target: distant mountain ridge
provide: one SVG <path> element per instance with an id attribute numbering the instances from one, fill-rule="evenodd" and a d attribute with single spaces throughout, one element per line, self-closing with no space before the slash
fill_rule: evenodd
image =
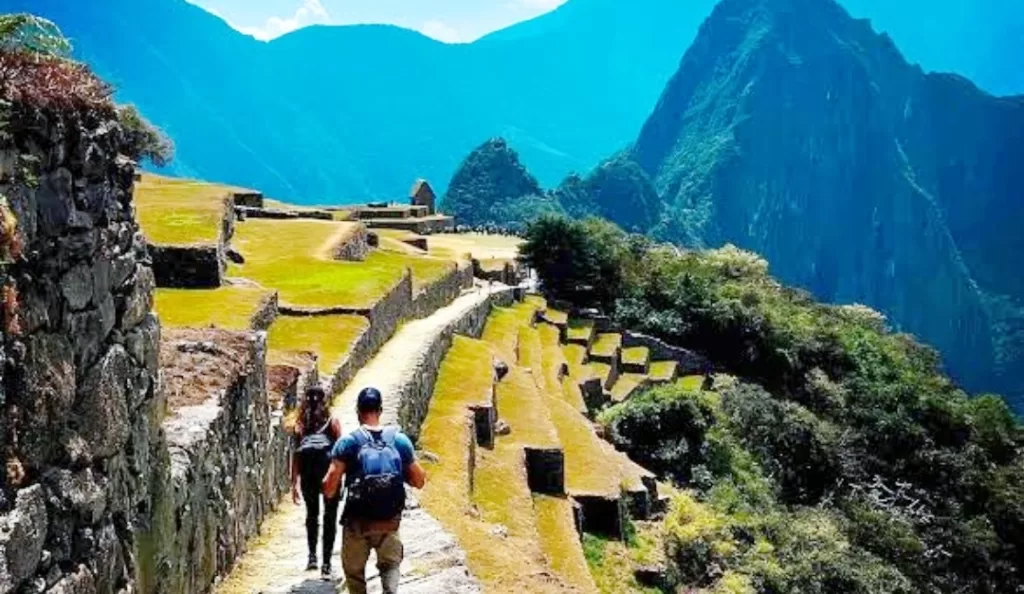
<path id="1" fill-rule="evenodd" d="M 55 20 L 76 42 L 77 55 L 119 86 L 119 100 L 133 102 L 176 140 L 179 156 L 170 173 L 257 187 L 274 196 L 307 203 L 339 203 L 402 196 L 411 179 L 427 176 L 442 190 L 462 156 L 488 137 L 506 137 L 543 184 L 553 185 L 571 171 L 585 171 L 633 139 L 714 1 L 644 0 L 629 3 L 609 0 L 571 0 L 551 13 L 487 36 L 470 45 L 446 45 L 410 31 L 384 26 L 316 27 L 300 30 L 267 44 L 231 30 L 225 22 L 182 0 L 147 0 L 144 7 L 127 0 L 0 0 L 0 11 L 31 11 Z M 993 34 L 971 42 L 979 52 L 960 51 L 972 36 L 952 3 L 924 5 L 920 0 L 911 0 L 905 13 L 877 0 L 846 0 L 869 14 L 880 14 L 897 37 L 912 37 L 921 49 L 920 59 L 930 68 L 955 68 L 973 76 L 983 63 L 991 90 L 1024 89 L 1013 61 L 989 59 L 1021 36 L 1023 16 L 1009 4 L 1001 4 L 969 22 Z M 927 28 L 921 24 L 921 14 L 930 15 Z"/>
<path id="2" fill-rule="evenodd" d="M 951 74 L 929 74 L 907 63 L 891 39 L 830 0 L 723 0 L 704 24 L 634 144 L 583 177 L 572 175 L 548 195 L 558 208 L 575 217 L 595 214 L 615 221 L 625 228 L 684 245 L 715 248 L 728 243 L 763 254 L 779 278 L 834 303 L 865 303 L 885 313 L 895 328 L 915 334 L 939 350 L 949 371 L 970 390 L 1004 392 L 1024 412 L 1024 278 L 1015 259 L 1024 249 L 1024 201 L 1024 97 L 997 98 L 978 90 L 970 81 Z M 465 189 L 489 185 L 480 175 L 498 175 L 478 167 L 476 177 L 453 179 L 448 198 L 473 193 Z"/>

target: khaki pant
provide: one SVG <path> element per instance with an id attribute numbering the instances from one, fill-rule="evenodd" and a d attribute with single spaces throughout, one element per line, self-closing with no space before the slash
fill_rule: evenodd
<path id="1" fill-rule="evenodd" d="M 341 558 L 348 594 L 366 594 L 366 566 L 371 550 L 377 552 L 377 567 L 380 574 L 384 594 L 397 594 L 400 578 L 400 565 L 403 559 L 404 549 L 397 530 L 365 530 L 357 524 L 355 525 L 345 525 L 343 529 Z"/>

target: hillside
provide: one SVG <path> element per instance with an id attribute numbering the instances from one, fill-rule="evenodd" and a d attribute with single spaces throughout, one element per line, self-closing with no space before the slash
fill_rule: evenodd
<path id="1" fill-rule="evenodd" d="M 552 13 L 461 46 L 445 45 L 413 32 L 382 26 L 322 27 L 301 30 L 267 44 L 249 38 L 185 0 L 150 0 L 144 12 L 128 0 L 0 0 L 0 12 L 29 11 L 55 20 L 75 42 L 78 55 L 119 88 L 118 100 L 131 102 L 176 140 L 179 157 L 167 173 L 261 188 L 269 194 L 305 203 L 344 203 L 399 196 L 411 179 L 424 176 L 440 184 L 449 179 L 461 157 L 488 137 L 504 135 L 543 184 L 553 185 L 571 171 L 586 171 L 634 137 L 713 4 L 713 0 L 620 2 L 605 0 L 571 0 Z M 972 10 L 972 19 L 965 18 L 963 2 L 900 3 L 848 0 L 914 49 L 910 56 L 928 68 L 966 73 L 991 91 L 1024 90 L 1012 51 L 1019 47 L 1024 18 L 1010 0 Z"/>
<path id="2" fill-rule="evenodd" d="M 1024 98 L 989 96 L 964 79 L 949 74 L 927 74 L 907 63 L 891 40 L 849 16 L 837 3 L 821 0 L 728 0 L 720 4 L 704 25 L 632 147 L 602 164 L 586 177 L 571 176 L 549 194 L 567 213 L 578 217 L 596 215 L 614 220 L 624 227 L 683 245 L 715 247 L 731 243 L 764 255 L 780 278 L 832 303 L 864 303 L 885 313 L 895 328 L 918 335 L 941 352 L 947 369 L 971 390 L 1001 392 L 1018 401 L 1024 393 L 1024 284 L 1013 258 L 1024 246 L 1018 227 L 1024 216 L 1024 179 L 1016 165 L 1024 156 Z"/>
<path id="3" fill-rule="evenodd" d="M 862 302 L 884 311 L 895 324 L 938 347 L 952 373 L 972 389 L 1021 392 L 1019 364 L 1005 365 L 1020 353 L 1019 345 L 999 345 L 987 300 L 1000 295 L 1024 303 L 1024 287 L 1011 256 L 1024 246 L 1015 226 L 1024 216 L 1020 199 L 1024 178 L 1014 164 L 1024 158 L 1024 98 L 993 98 L 957 76 L 925 74 L 907 63 L 888 37 L 879 35 L 832 2 L 809 0 L 731 0 L 721 3 L 699 34 L 634 145 L 631 155 L 651 177 L 670 212 L 658 235 L 690 244 L 717 246 L 729 242 L 765 255 L 781 278 L 834 303 Z"/>

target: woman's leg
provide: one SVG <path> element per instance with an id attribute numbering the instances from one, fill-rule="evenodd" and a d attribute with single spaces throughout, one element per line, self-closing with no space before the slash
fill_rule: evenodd
<path id="1" fill-rule="evenodd" d="M 320 505 L 320 485 L 318 481 L 310 480 L 303 476 L 301 486 L 302 493 L 306 508 L 306 519 L 305 523 L 307 536 L 307 540 L 310 562 L 314 564 L 316 557 L 319 525 Z"/>
<path id="2" fill-rule="evenodd" d="M 335 541 L 338 522 L 338 513 L 341 496 L 337 496 L 330 499 L 325 499 L 324 504 L 323 549 L 323 562 L 329 565 Z"/>

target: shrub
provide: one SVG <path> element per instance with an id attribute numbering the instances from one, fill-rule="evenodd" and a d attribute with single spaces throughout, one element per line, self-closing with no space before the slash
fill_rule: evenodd
<path id="1" fill-rule="evenodd" d="M 142 116 L 134 105 L 119 105 L 117 109 L 118 118 L 126 137 L 128 156 L 136 161 L 148 160 L 158 167 L 166 166 L 174 157 L 174 146 L 172 141 L 159 129 Z"/>

